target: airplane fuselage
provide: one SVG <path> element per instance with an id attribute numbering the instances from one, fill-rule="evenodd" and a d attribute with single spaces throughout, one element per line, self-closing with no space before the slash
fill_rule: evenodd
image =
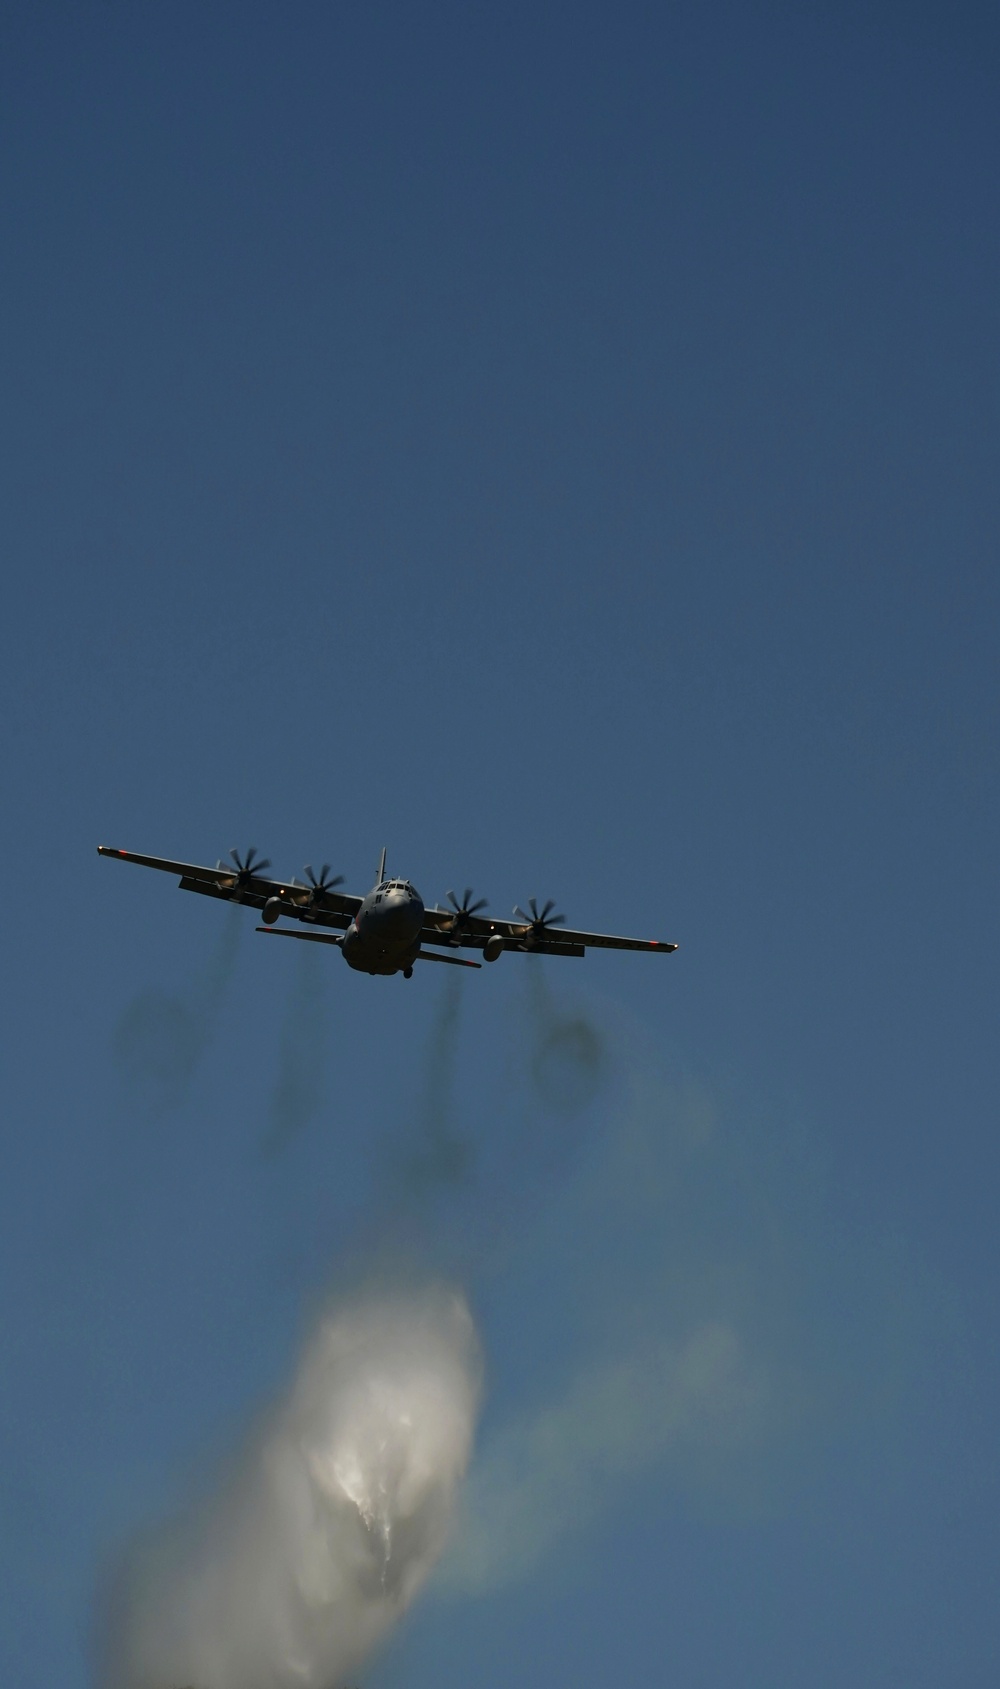
<path id="1" fill-rule="evenodd" d="M 353 969 L 375 975 L 391 975 L 411 968 L 420 947 L 420 936 L 426 906 L 409 881 L 389 880 L 378 884 L 368 893 L 343 937 L 341 947 L 344 958 Z"/>

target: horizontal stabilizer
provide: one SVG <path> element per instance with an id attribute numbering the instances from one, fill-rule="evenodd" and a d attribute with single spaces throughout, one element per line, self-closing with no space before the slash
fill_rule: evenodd
<path id="1" fill-rule="evenodd" d="M 571 944 L 542 940 L 531 942 L 526 942 L 519 944 L 508 941 L 506 949 L 519 949 L 532 954 L 540 954 L 582 958 L 586 953 L 586 949 L 583 943 L 575 943 Z"/>
<path id="2" fill-rule="evenodd" d="M 482 963 L 455 956 L 447 956 L 424 950 L 419 950 L 415 959 L 430 960 L 447 964 L 473 968 L 482 968 Z"/>
<path id="3" fill-rule="evenodd" d="M 301 932 L 273 926 L 258 926 L 255 931 L 276 936 L 283 936 L 304 941 L 340 946 L 344 943 L 341 937 L 330 934 L 324 934 L 312 932 Z"/>

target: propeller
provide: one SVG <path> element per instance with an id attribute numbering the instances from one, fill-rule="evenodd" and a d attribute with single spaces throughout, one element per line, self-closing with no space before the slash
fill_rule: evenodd
<path id="1" fill-rule="evenodd" d="M 444 893 L 455 912 L 448 927 L 448 932 L 460 932 L 464 929 L 468 930 L 471 915 L 478 914 L 478 910 L 486 908 L 486 897 L 478 897 L 474 905 L 470 900 L 474 890 L 470 885 L 466 885 L 465 892 L 461 893 L 461 903 L 453 892 Z"/>
<path id="2" fill-rule="evenodd" d="M 551 929 L 566 920 L 563 915 L 550 913 L 555 907 L 554 900 L 549 900 L 540 911 L 534 898 L 529 900 L 530 916 L 517 905 L 512 913 L 525 923 L 526 930 L 522 936 L 530 944 L 542 941 L 549 937 Z"/>
<path id="3" fill-rule="evenodd" d="M 475 903 L 470 902 L 473 895 L 473 889 L 469 886 L 464 892 L 461 901 L 457 899 L 453 890 L 448 890 L 446 895 L 454 911 L 449 930 L 454 931 L 468 927 L 472 916 L 487 906 L 488 902 L 487 898 L 480 898 Z"/>
<path id="4" fill-rule="evenodd" d="M 256 847 L 250 846 L 244 858 L 235 847 L 229 853 L 236 865 L 236 872 L 233 878 L 235 887 L 243 889 L 255 875 L 260 875 L 272 865 L 268 859 L 258 859 Z M 218 868 L 232 877 L 233 872 L 221 859 L 218 864 Z"/>
<path id="5" fill-rule="evenodd" d="M 340 875 L 330 878 L 331 868 L 328 863 L 323 865 L 318 878 L 310 864 L 306 865 L 303 871 L 311 888 L 310 897 L 310 903 L 314 903 L 320 900 L 325 893 L 342 884 L 345 876 Z M 295 880 L 296 885 L 302 883 Z"/>

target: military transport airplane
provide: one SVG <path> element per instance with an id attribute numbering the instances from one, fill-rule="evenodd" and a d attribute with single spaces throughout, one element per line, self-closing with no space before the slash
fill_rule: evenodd
<path id="1" fill-rule="evenodd" d="M 338 891 L 344 877 L 330 878 L 330 865 L 324 865 L 317 877 L 310 866 L 305 868 L 306 881 L 283 882 L 265 877 L 270 861 L 258 859 L 253 847 L 243 856 L 231 850 L 232 866 L 220 860 L 215 869 L 99 846 L 99 854 L 178 874 L 180 888 L 260 909 L 264 925 L 256 931 L 339 947 L 350 967 L 373 975 L 412 974 L 414 961 L 426 960 L 479 968 L 482 963 L 442 951 L 479 950 L 486 962 L 493 962 L 506 950 L 582 958 L 588 947 L 667 953 L 677 950 L 677 944 L 568 930 L 550 900 L 540 911 L 534 898 L 529 901 L 529 914 L 515 906 L 514 920 L 489 919 L 478 912 L 487 907 L 485 898 L 473 902 L 470 887 L 459 901 L 451 890 L 446 894 L 450 908 L 427 908 L 409 880 L 386 877 L 383 848 L 374 886 L 364 897 Z M 275 925 L 283 915 L 313 928 L 340 929 L 336 931 L 299 931 Z"/>

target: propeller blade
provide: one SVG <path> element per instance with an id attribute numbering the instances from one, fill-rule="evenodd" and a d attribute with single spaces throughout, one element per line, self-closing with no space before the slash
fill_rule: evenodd
<path id="1" fill-rule="evenodd" d="M 530 916 L 518 906 L 514 906 L 514 915 L 531 929 L 536 938 L 544 937 L 547 929 L 565 921 L 565 915 L 551 913 L 555 907 L 554 899 L 547 901 L 540 912 L 538 908 L 537 900 L 533 898 L 529 900 Z"/>
<path id="2" fill-rule="evenodd" d="M 306 865 L 303 871 L 306 874 L 314 895 L 320 895 L 343 883 L 344 875 L 339 875 L 331 879 L 329 877 L 331 865 L 327 863 L 323 865 L 321 872 L 318 879 L 311 865 Z"/>
<path id="3" fill-rule="evenodd" d="M 473 887 L 467 887 L 464 892 L 460 903 L 453 890 L 449 889 L 446 895 L 454 911 L 453 927 L 466 924 L 473 915 L 481 909 L 487 906 L 488 900 L 482 897 L 472 904 Z"/>
<path id="4" fill-rule="evenodd" d="M 272 865 L 269 859 L 259 859 L 256 847 L 250 846 L 244 858 L 236 847 L 232 848 L 229 853 L 235 863 L 239 876 L 245 879 L 255 874 L 261 874 Z"/>

